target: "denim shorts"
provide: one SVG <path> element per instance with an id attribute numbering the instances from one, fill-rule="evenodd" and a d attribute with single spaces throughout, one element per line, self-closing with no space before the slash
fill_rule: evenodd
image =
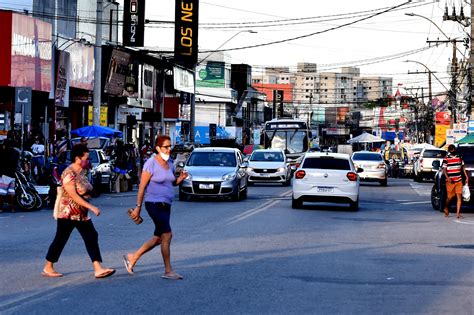
<path id="1" fill-rule="evenodd" d="M 167 203 L 161 202 L 145 202 L 145 207 L 149 215 L 153 221 L 155 225 L 154 235 L 160 237 L 165 233 L 171 232 L 170 217 L 171 205 Z"/>

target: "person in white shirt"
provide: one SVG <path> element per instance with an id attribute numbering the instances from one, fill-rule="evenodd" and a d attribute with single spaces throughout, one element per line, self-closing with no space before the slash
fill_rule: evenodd
<path id="1" fill-rule="evenodd" d="M 40 141 L 39 137 L 35 137 L 35 143 L 33 144 L 31 148 L 33 155 L 31 162 L 32 164 L 33 175 L 35 178 L 37 182 L 39 178 L 41 173 L 41 170 L 44 165 L 44 157 L 45 147 L 44 145 L 40 143 Z"/>

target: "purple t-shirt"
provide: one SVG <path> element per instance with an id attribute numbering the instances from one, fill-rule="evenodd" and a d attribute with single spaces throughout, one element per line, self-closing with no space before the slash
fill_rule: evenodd
<path id="1" fill-rule="evenodd" d="M 174 197 L 174 193 L 173 184 L 177 178 L 174 175 L 174 167 L 172 161 L 168 160 L 169 169 L 167 170 L 158 163 L 155 158 L 149 158 L 145 163 L 143 167 L 143 171 L 146 171 L 151 174 L 150 182 L 146 188 L 145 193 L 145 202 L 163 202 L 171 204 Z"/>

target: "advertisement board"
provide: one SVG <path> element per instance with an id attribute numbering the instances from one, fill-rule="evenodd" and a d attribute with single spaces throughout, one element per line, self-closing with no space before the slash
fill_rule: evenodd
<path id="1" fill-rule="evenodd" d="M 196 87 L 202 87 L 225 88 L 225 62 L 207 62 L 207 64 L 198 66 L 196 69 Z"/>
<path id="2" fill-rule="evenodd" d="M 124 0 L 123 30 L 123 45 L 126 46 L 140 47 L 144 46 L 144 35 L 145 13 L 145 0 Z"/>
<path id="3" fill-rule="evenodd" d="M 108 117 L 107 119 L 108 111 L 108 107 L 106 106 L 101 106 L 100 109 L 100 126 L 108 126 Z M 93 106 L 88 106 L 88 125 L 91 126 L 93 125 Z"/>
<path id="4" fill-rule="evenodd" d="M 191 70 L 196 65 L 198 56 L 198 26 L 199 0 L 175 0 L 175 31 L 174 54 L 174 59 L 175 63 L 179 64 Z"/>
<path id="5" fill-rule="evenodd" d="M 434 144 L 436 147 L 440 147 L 444 145 L 446 143 L 447 137 L 447 130 L 449 129 L 449 125 L 438 125 L 438 123 L 435 127 L 435 135 Z"/>
<path id="6" fill-rule="evenodd" d="M 175 90 L 184 92 L 192 94 L 194 94 L 194 85 L 193 74 L 191 71 L 178 67 L 173 67 L 173 71 L 174 87 Z"/>
<path id="7" fill-rule="evenodd" d="M 51 91 L 52 47 L 52 25 L 34 18 L 20 14 L 12 13 L 11 42 L 11 69 L 10 86 L 29 86 L 34 90 L 47 92 Z"/>
<path id="8" fill-rule="evenodd" d="M 74 43 L 68 47 L 66 51 L 70 52 L 70 86 L 76 88 L 93 91 L 94 81 L 94 47 L 92 46 L 85 45 L 81 43 Z"/>
<path id="9" fill-rule="evenodd" d="M 126 52 L 115 49 L 113 49 L 110 61 L 104 89 L 106 93 L 118 96 L 122 95 L 125 89 L 125 80 L 129 72 L 130 54 Z"/>
<path id="10" fill-rule="evenodd" d="M 57 51 L 57 59 L 56 74 L 55 87 L 54 100 L 55 106 L 64 107 L 69 107 L 69 83 L 70 61 L 70 53 L 63 51 Z"/>

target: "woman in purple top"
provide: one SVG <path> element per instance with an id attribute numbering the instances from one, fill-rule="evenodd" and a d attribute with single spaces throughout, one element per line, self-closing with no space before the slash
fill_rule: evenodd
<path id="1" fill-rule="evenodd" d="M 148 213 L 155 225 L 154 235 L 153 238 L 147 241 L 135 252 L 123 256 L 123 260 L 128 273 L 133 274 L 133 268 L 142 255 L 161 244 L 161 251 L 165 268 L 165 272 L 161 278 L 176 280 L 184 278 L 173 270 L 170 261 L 170 245 L 172 237 L 172 233 L 169 220 L 172 200 L 174 196 L 173 185 L 179 185 L 188 175 L 186 171 L 181 172 L 178 178 L 175 177 L 173 163 L 169 160 L 171 148 L 171 140 L 169 136 L 163 135 L 157 136 L 155 144 L 158 154 L 153 158 L 148 159 L 144 165 L 141 177 L 137 198 L 137 203 L 135 208 L 131 214 L 132 219 L 137 219 L 140 215 L 142 204 L 145 200 L 145 206 Z"/>

